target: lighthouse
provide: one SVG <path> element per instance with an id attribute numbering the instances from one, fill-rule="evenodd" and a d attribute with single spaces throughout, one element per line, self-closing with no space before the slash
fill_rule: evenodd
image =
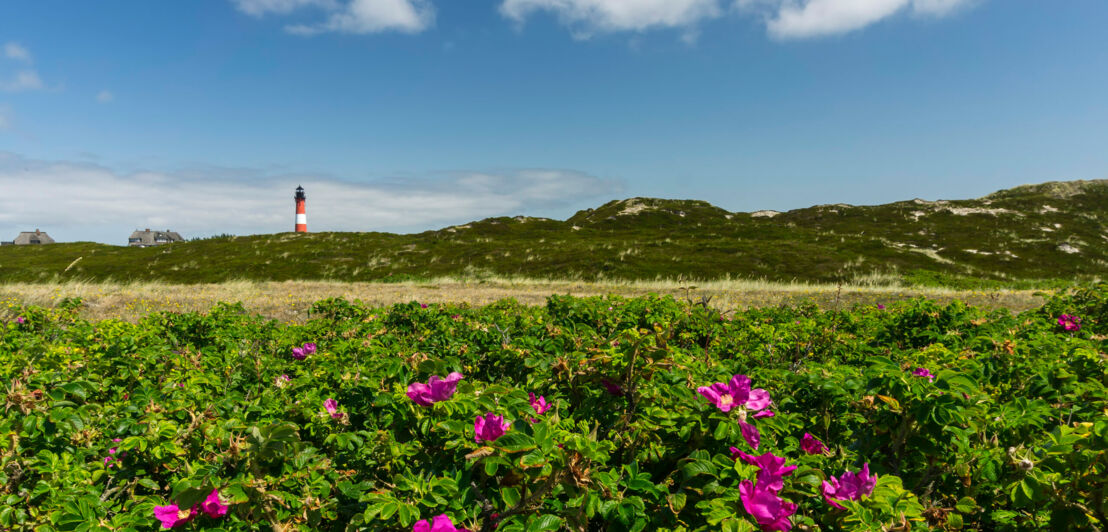
<path id="1" fill-rule="evenodd" d="M 295 215 L 295 232 L 302 233 L 307 233 L 306 216 L 306 210 L 305 205 L 306 197 L 302 186 L 298 186 L 294 197 L 295 201 L 296 214 Z"/>

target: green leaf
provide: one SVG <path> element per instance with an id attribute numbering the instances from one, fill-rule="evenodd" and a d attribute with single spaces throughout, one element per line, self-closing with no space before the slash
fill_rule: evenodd
<path id="1" fill-rule="evenodd" d="M 675 514 L 679 514 L 685 506 L 687 499 L 685 492 L 678 492 L 667 495 L 667 501 L 671 511 Z"/>
<path id="2" fill-rule="evenodd" d="M 680 468 L 686 480 L 701 475 L 708 475 L 715 476 L 716 468 L 710 461 L 702 460 L 688 462 Z"/>
<path id="3" fill-rule="evenodd" d="M 418 519 L 419 513 L 418 508 L 409 504 L 400 504 L 398 508 L 398 515 L 401 525 L 405 527 L 411 526 Z"/>
<path id="4" fill-rule="evenodd" d="M 511 453 L 533 450 L 537 447 L 533 439 L 528 435 L 518 431 L 510 431 L 491 443 L 493 447 L 501 449 Z"/>
<path id="5" fill-rule="evenodd" d="M 389 520 L 392 516 L 398 512 L 400 507 L 398 503 L 394 501 L 383 504 L 381 508 L 379 515 L 382 520 Z"/>
<path id="6" fill-rule="evenodd" d="M 513 487 L 505 487 L 500 489 L 501 496 L 507 508 L 511 508 L 518 504 L 521 499 L 521 494 L 519 488 Z"/>
<path id="7" fill-rule="evenodd" d="M 713 433 L 714 439 L 722 441 L 728 440 L 733 431 L 733 425 L 728 421 L 724 421 L 719 423 Z"/>
<path id="8" fill-rule="evenodd" d="M 1033 477 L 1026 477 L 1019 483 L 1019 487 L 1023 494 L 1030 500 L 1035 500 L 1038 494 L 1038 484 Z"/>
<path id="9" fill-rule="evenodd" d="M 524 455 L 519 462 L 520 466 L 524 469 L 541 466 L 547 463 L 545 456 L 537 450 Z"/>
<path id="10" fill-rule="evenodd" d="M 971 497 L 962 497 L 956 504 L 955 507 L 959 512 L 964 513 L 972 513 L 977 507 L 975 500 Z"/>
<path id="11" fill-rule="evenodd" d="M 461 436 L 465 436 L 465 429 L 468 423 L 456 420 L 448 420 L 437 423 L 437 427 L 445 432 Z"/>
<path id="12" fill-rule="evenodd" d="M 485 474 L 491 477 L 495 475 L 499 466 L 503 461 L 497 458 L 500 457 L 487 457 L 484 461 L 484 468 Z"/>
<path id="13" fill-rule="evenodd" d="M 85 388 L 86 383 L 78 382 L 71 382 L 59 386 L 59 388 L 74 396 L 84 399 L 87 397 L 87 392 Z"/>
<path id="14" fill-rule="evenodd" d="M 563 521 L 562 518 L 547 514 L 543 514 L 532 520 L 530 520 L 526 528 L 527 532 L 531 532 L 554 531 L 559 529 Z"/>

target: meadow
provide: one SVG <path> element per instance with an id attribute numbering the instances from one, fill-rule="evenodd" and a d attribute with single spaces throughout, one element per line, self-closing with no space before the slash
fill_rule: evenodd
<path id="1" fill-rule="evenodd" d="M 595 282 L 499 276 L 477 278 L 447 277 L 384 283 L 364 283 L 325 281 L 238 281 L 186 285 L 151 281 L 119 282 L 0 283 L 0 316 L 24 305 L 55 307 L 70 298 L 81 298 L 80 317 L 91 320 L 120 319 L 134 323 L 153 311 L 204 312 L 220 302 L 240 302 L 247 311 L 284 322 L 304 322 L 312 305 L 319 300 L 333 298 L 359 300 L 372 307 L 415 301 L 482 307 L 509 298 L 527 306 L 545 305 L 549 295 L 638 297 L 653 294 L 704 304 L 725 313 L 740 309 L 784 305 L 814 304 L 827 309 L 845 309 L 855 305 L 876 305 L 922 297 L 945 304 L 957 300 L 976 306 L 1022 311 L 1040 306 L 1053 291 L 999 288 L 983 289 L 962 289 L 903 285 L 888 277 L 865 277 L 844 285 L 802 282 L 786 283 L 752 280 L 614 280 Z"/>
<path id="2" fill-rule="evenodd" d="M 1051 295 L 1025 311 L 888 295 L 881 301 L 846 300 L 839 291 L 831 307 L 808 302 L 723 308 L 686 286 L 674 295 L 549 296 L 536 306 L 508 299 L 485 305 L 412 301 L 383 305 L 330 297 L 313 302 L 297 320 L 274 320 L 237 303 L 217 303 L 205 309 L 151 309 L 113 318 L 89 309 L 93 296 L 42 294 L 43 305 L 10 302 L 0 334 L 0 380 L 7 383 L 0 435 L 0 528 L 12 530 L 324 530 L 431 531 L 957 530 L 1103 530 L 1108 514 L 1108 374 L 1104 352 L 1108 317 L 1108 284 Z"/>

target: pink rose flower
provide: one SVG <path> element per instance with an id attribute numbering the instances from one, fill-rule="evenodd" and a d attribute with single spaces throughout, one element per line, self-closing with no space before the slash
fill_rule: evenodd
<path id="1" fill-rule="evenodd" d="M 341 418 L 346 414 L 338 412 L 338 405 L 337 401 L 332 398 L 329 398 L 324 401 L 324 407 L 329 414 L 330 414 L 332 418 L 337 419 Z"/>
<path id="2" fill-rule="evenodd" d="M 543 396 L 540 396 L 536 399 L 535 393 L 529 393 L 530 404 L 533 409 L 537 414 L 541 415 L 550 409 L 552 405 L 548 404 Z"/>
<path id="3" fill-rule="evenodd" d="M 412 529 L 412 532 L 468 532 L 464 529 L 456 528 L 451 519 L 446 514 L 442 514 L 435 517 L 430 521 L 424 520 L 417 521 Z"/>
<path id="4" fill-rule="evenodd" d="M 407 391 L 407 395 L 412 401 L 421 406 L 429 407 L 436 402 L 447 400 L 455 393 L 458 382 L 463 379 L 463 374 L 456 372 L 452 372 L 444 380 L 437 375 L 431 377 L 427 383 L 413 383 L 408 386 Z"/>
<path id="5" fill-rule="evenodd" d="M 754 483 L 749 480 L 743 480 L 739 485 L 740 498 L 744 508 L 754 518 L 764 531 L 789 531 L 792 526 L 789 516 L 793 515 L 797 509 L 796 504 L 780 498 L 776 492 L 758 483 Z"/>
<path id="6" fill-rule="evenodd" d="M 822 442 L 806 432 L 803 436 L 800 442 L 801 449 L 807 454 L 811 455 L 824 453 L 827 449 L 823 442 Z"/>
<path id="7" fill-rule="evenodd" d="M 155 506 L 154 511 L 155 518 L 162 522 L 162 528 L 167 529 L 171 529 L 187 523 L 197 515 L 197 509 L 194 507 L 188 510 L 179 509 L 176 504 L 162 506 Z"/>
<path id="8" fill-rule="evenodd" d="M 925 377 L 929 379 L 929 382 L 933 382 L 935 376 L 930 373 L 928 369 L 922 367 L 918 367 L 911 372 L 913 376 L 921 377 Z"/>
<path id="9" fill-rule="evenodd" d="M 759 411 L 765 409 L 772 403 L 767 391 L 763 389 L 751 389 L 751 379 L 745 375 L 734 375 L 729 383 L 716 383 L 709 386 L 702 386 L 696 390 L 723 412 L 728 412 L 735 407 L 742 406 L 751 411 Z"/>
<path id="10" fill-rule="evenodd" d="M 227 514 L 229 507 L 221 501 L 217 488 L 213 490 L 204 501 L 200 503 L 200 509 L 208 516 L 212 518 L 219 518 L 224 516 Z"/>
<path id="11" fill-rule="evenodd" d="M 480 443 L 483 441 L 493 442 L 508 431 L 510 427 L 510 422 L 505 421 L 502 416 L 496 416 L 489 412 L 484 417 L 478 416 L 475 420 L 474 428 L 475 430 L 475 442 Z"/>
<path id="12" fill-rule="evenodd" d="M 821 486 L 825 499 L 829 504 L 840 509 L 844 508 L 835 500 L 858 500 L 862 497 L 871 495 L 876 485 L 876 476 L 870 475 L 868 463 L 863 466 L 862 470 L 856 473 L 848 471 L 844 473 L 838 478 L 831 476 Z"/>

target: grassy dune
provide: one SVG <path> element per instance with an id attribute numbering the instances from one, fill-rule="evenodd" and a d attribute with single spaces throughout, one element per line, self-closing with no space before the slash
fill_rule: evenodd
<path id="1" fill-rule="evenodd" d="M 701 201 L 632 198 L 581 211 L 564 221 L 527 217 L 493 218 L 438 230 L 406 235 L 373 232 L 293 233 L 214 238 L 143 249 L 87 243 L 0 247 L 0 282 L 145 281 L 192 284 L 216 283 L 245 279 L 256 281 L 312 280 L 350 282 L 389 282 L 453 277 L 498 279 L 503 277 L 558 278 L 609 284 L 614 279 L 765 279 L 776 282 L 865 283 L 871 276 L 888 277 L 903 284 L 979 288 L 1062 288 L 1077 281 L 1090 281 L 1108 275 L 1108 240 L 1102 232 L 1108 217 L 1108 181 L 1046 184 L 1004 191 L 977 200 L 935 201 L 914 200 L 875 206 L 824 205 L 784 212 L 733 213 Z"/>
<path id="2" fill-rule="evenodd" d="M 526 305 L 543 305 L 550 294 L 583 296 L 615 294 L 629 297 L 654 293 L 703 302 L 722 311 L 811 301 L 825 308 L 848 308 L 854 305 L 873 305 L 917 297 L 924 297 L 942 302 L 958 299 L 974 305 L 1020 311 L 1042 305 L 1042 293 L 1029 290 L 959 290 L 947 288 L 911 287 L 893 284 L 858 283 L 845 285 L 724 280 L 704 281 L 644 281 L 590 282 L 499 277 L 490 279 L 441 278 L 417 282 L 381 283 L 349 283 L 326 281 L 257 282 L 245 281 L 191 285 L 172 284 L 157 282 L 107 283 L 79 282 L 47 283 L 12 283 L 0 285 L 0 299 L 5 309 L 20 303 L 50 307 L 59 305 L 67 298 L 80 298 L 85 304 L 82 310 L 84 317 L 94 320 L 112 318 L 134 321 L 152 311 L 206 311 L 218 302 L 242 302 L 248 310 L 289 323 L 303 321 L 311 304 L 321 299 L 336 297 L 361 300 L 373 306 L 413 301 L 462 303 L 479 306 L 510 297 Z"/>

